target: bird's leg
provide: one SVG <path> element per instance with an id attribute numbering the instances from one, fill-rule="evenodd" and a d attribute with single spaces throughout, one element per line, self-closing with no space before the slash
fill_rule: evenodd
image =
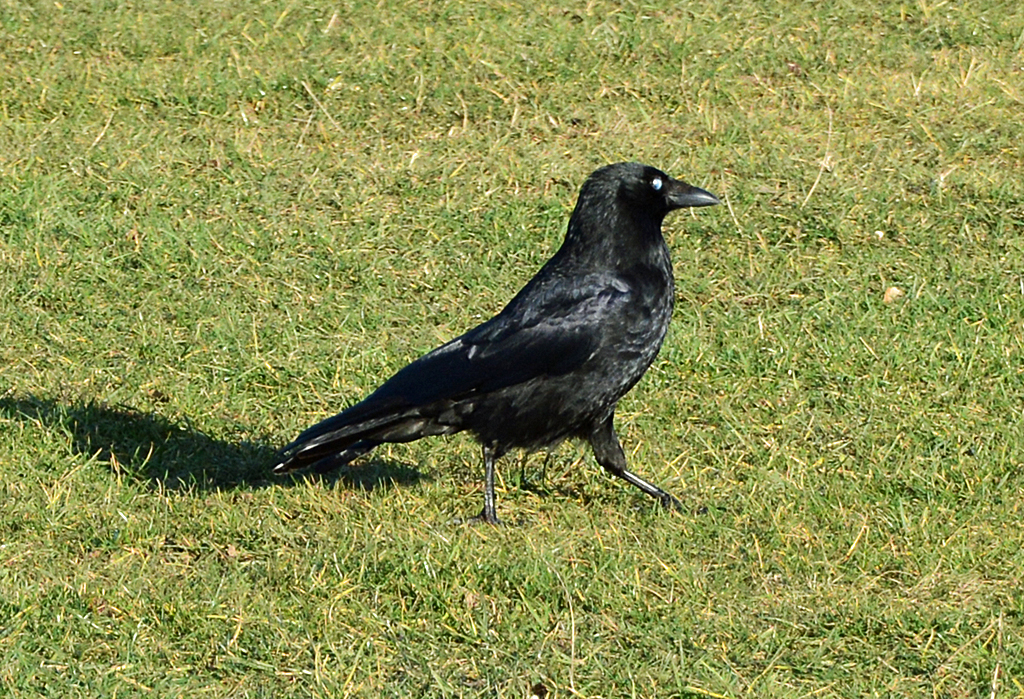
<path id="1" fill-rule="evenodd" d="M 495 450 L 491 447 L 484 445 L 483 451 L 485 470 L 485 481 L 484 504 L 482 512 L 474 520 L 496 525 L 501 523 L 496 514 L 495 481 Z"/>
<path id="2" fill-rule="evenodd" d="M 551 457 L 551 451 L 546 451 L 541 467 L 541 474 L 538 486 L 531 481 L 527 481 L 525 470 L 526 463 L 530 457 L 525 453 L 521 460 L 520 489 L 536 493 L 544 493 L 546 490 L 546 477 L 548 465 Z"/>
<path id="3" fill-rule="evenodd" d="M 541 485 L 546 488 L 546 484 L 547 470 L 551 456 L 551 452 L 549 449 L 545 454 L 544 460 L 542 464 L 541 481 Z"/>
<path id="4" fill-rule="evenodd" d="M 612 415 L 594 429 L 589 436 L 589 441 L 599 464 L 609 473 L 630 483 L 649 495 L 657 499 L 664 508 L 682 509 L 681 503 L 669 493 L 628 470 L 625 455 L 614 429 Z"/>

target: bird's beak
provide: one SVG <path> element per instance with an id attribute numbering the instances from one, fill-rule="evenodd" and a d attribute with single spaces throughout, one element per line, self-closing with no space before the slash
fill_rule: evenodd
<path id="1" fill-rule="evenodd" d="M 699 207 L 716 205 L 721 202 L 716 196 L 700 188 L 690 185 L 682 181 L 674 180 L 666 194 L 666 199 L 672 209 L 690 207 Z"/>

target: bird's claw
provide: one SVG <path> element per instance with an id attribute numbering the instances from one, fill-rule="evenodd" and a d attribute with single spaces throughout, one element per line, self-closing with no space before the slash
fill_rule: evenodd
<path id="1" fill-rule="evenodd" d="M 669 493 L 664 493 L 658 498 L 663 509 L 668 510 L 673 510 L 682 512 L 685 509 L 680 501 Z"/>
<path id="2" fill-rule="evenodd" d="M 488 513 L 486 509 L 479 514 L 465 521 L 469 524 L 486 524 L 498 526 L 504 526 L 505 523 L 497 517 L 495 513 L 492 512 Z"/>

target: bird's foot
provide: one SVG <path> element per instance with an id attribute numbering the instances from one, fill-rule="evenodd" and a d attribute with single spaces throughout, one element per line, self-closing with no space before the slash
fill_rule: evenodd
<path id="1" fill-rule="evenodd" d="M 687 507 L 680 501 L 668 493 L 665 493 L 658 498 L 663 510 L 672 510 L 697 516 L 707 515 L 709 512 L 709 507 L 706 505 L 699 505 L 695 507 Z"/>
<path id="2" fill-rule="evenodd" d="M 681 502 L 669 493 L 662 491 L 658 498 L 663 509 L 668 510 L 674 510 L 682 512 L 684 508 Z"/>
<path id="3" fill-rule="evenodd" d="M 493 510 L 489 511 L 486 507 L 476 516 L 468 519 L 466 523 L 473 524 L 481 524 L 481 523 L 499 526 L 503 526 L 504 522 L 498 518 Z"/>

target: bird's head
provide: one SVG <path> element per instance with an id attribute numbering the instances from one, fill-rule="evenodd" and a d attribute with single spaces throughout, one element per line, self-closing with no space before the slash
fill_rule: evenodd
<path id="1" fill-rule="evenodd" d="M 668 212 L 681 208 L 709 206 L 720 204 L 718 198 L 704 190 L 672 177 L 656 168 L 638 163 L 618 163 L 601 168 L 591 175 L 591 180 L 606 181 L 617 189 L 617 198 L 620 204 L 638 213 L 643 212 L 660 222 Z"/>
<path id="2" fill-rule="evenodd" d="M 638 163 L 617 163 L 602 167 L 592 173 L 582 186 L 577 204 L 570 221 L 567 242 L 574 244 L 585 241 L 588 246 L 603 247 L 608 244 L 631 246 L 637 241 L 649 241 L 660 238 L 661 224 L 668 213 L 679 208 L 710 206 L 720 203 L 717 197 L 704 190 L 672 177 L 656 168 Z"/>

